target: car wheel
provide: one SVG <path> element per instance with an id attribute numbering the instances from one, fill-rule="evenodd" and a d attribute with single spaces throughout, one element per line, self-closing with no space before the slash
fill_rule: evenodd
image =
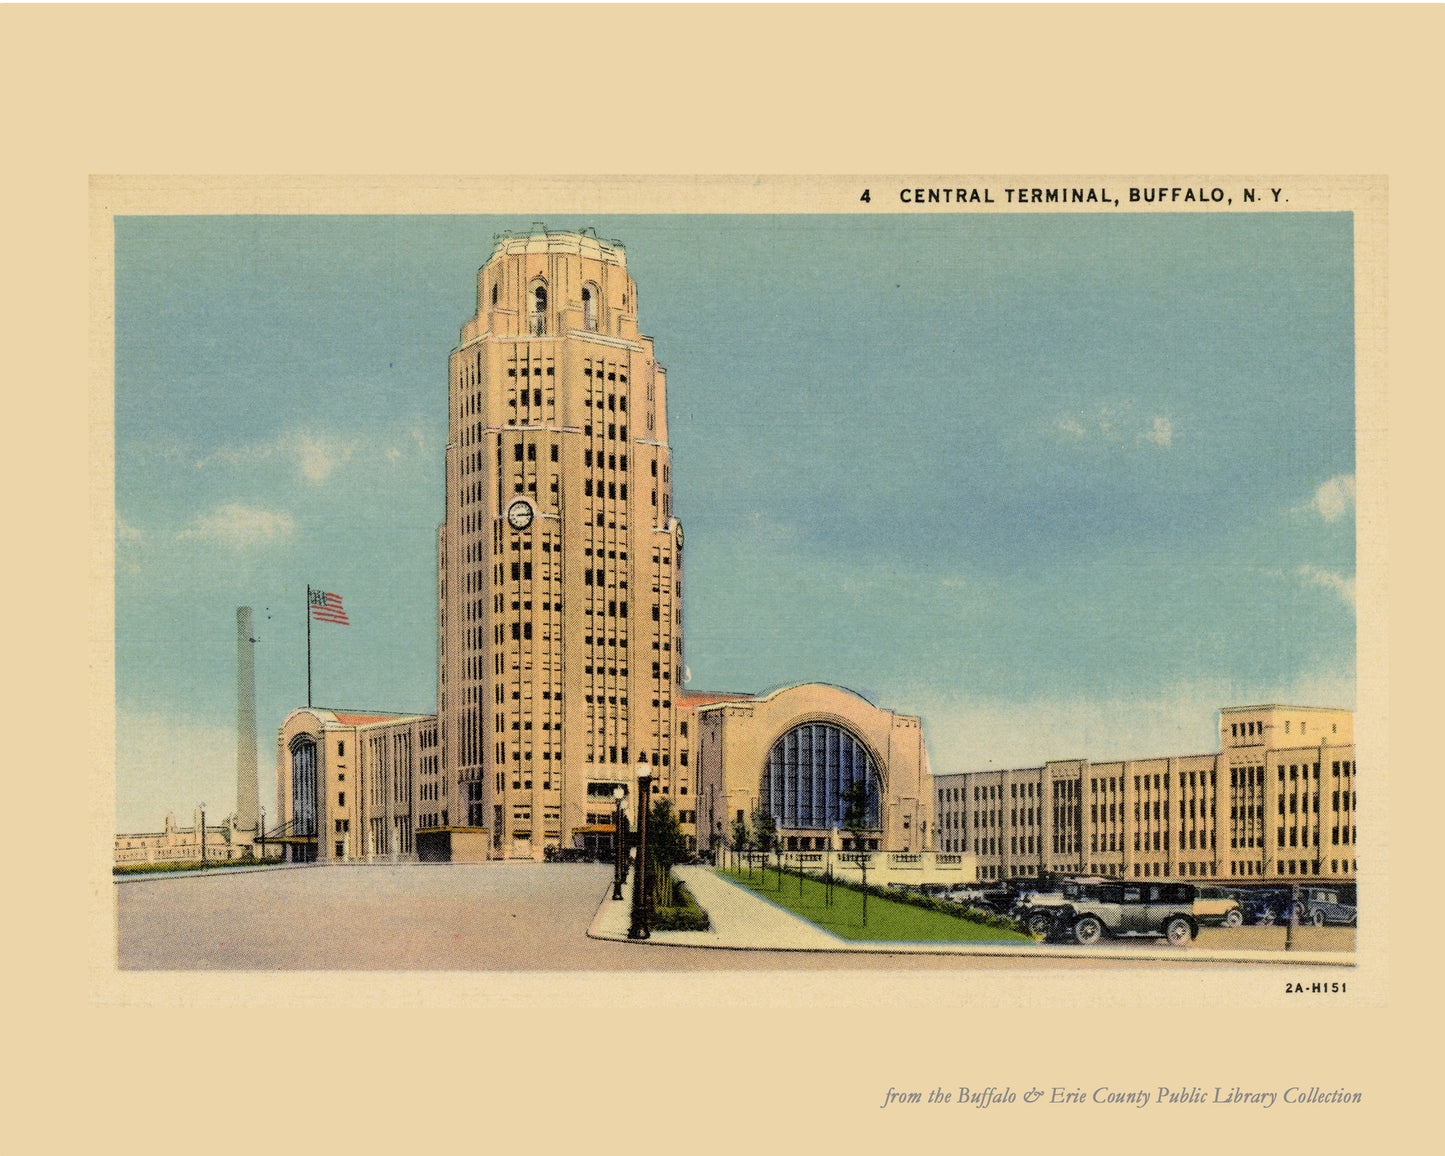
<path id="1" fill-rule="evenodd" d="M 1236 928 L 1241 926 L 1243 922 L 1243 914 L 1237 907 L 1227 912 L 1223 920 L 1223 926 L 1230 928 Z"/>
<path id="2" fill-rule="evenodd" d="M 1100 920 L 1092 915 L 1085 915 L 1078 919 L 1073 926 L 1073 932 L 1076 942 L 1082 945 L 1090 945 L 1098 942 L 1102 938 L 1104 929 Z"/>
<path id="3" fill-rule="evenodd" d="M 1303 903 L 1295 903 L 1292 908 L 1292 917 L 1298 920 L 1303 919 L 1305 915 L 1305 907 Z"/>
<path id="4" fill-rule="evenodd" d="M 1315 909 L 1310 914 L 1310 921 L 1314 926 L 1319 927 L 1323 926 L 1326 921 L 1325 913 L 1320 909 Z"/>
<path id="5" fill-rule="evenodd" d="M 1046 938 L 1052 926 L 1052 919 L 1045 912 L 1037 912 L 1029 916 L 1026 926 L 1029 932 L 1037 938 Z"/>
<path id="6" fill-rule="evenodd" d="M 1166 921 L 1163 931 L 1164 936 L 1172 946 L 1187 946 L 1193 937 L 1193 928 L 1189 920 L 1182 916 L 1176 916 Z"/>
<path id="7" fill-rule="evenodd" d="M 1262 926 L 1273 926 L 1276 921 L 1276 912 L 1271 908 L 1267 908 L 1262 912 L 1258 918 L 1258 924 Z"/>

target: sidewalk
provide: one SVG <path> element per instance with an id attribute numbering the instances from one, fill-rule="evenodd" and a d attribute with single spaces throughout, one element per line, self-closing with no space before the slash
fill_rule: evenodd
<path id="1" fill-rule="evenodd" d="M 641 945 L 746 950 L 889 954 L 985 956 L 1018 956 L 1174 962 L 1178 963 L 1232 961 L 1246 963 L 1354 965 L 1354 954 L 1333 952 L 1217 951 L 1174 947 L 1152 940 L 1084 947 L 1037 943 L 976 942 L 970 943 L 853 941 L 840 938 L 776 905 L 756 893 L 719 875 L 710 867 L 676 867 L 674 871 L 709 917 L 710 927 L 704 932 L 654 931 Z M 631 909 L 631 877 L 622 887 L 623 899 L 614 902 L 610 884 L 587 934 L 594 939 L 627 941 Z"/>

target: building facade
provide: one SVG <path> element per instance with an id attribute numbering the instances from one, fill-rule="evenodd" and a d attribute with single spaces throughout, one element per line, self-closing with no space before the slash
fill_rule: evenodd
<path id="1" fill-rule="evenodd" d="M 772 816 L 788 851 L 877 850 L 905 853 L 929 851 L 933 810 L 932 782 L 920 719 L 877 707 L 854 692 L 836 686 L 807 684 L 779 689 L 763 696 L 716 696 L 693 707 L 697 721 L 690 733 L 696 746 L 695 828 L 709 849 L 730 843 L 733 824 L 740 819 L 752 826 L 755 811 Z M 844 828 L 843 792 L 857 781 L 869 786 L 869 827 L 864 846 L 856 848 Z"/>
<path id="2" fill-rule="evenodd" d="M 451 837 L 457 799 L 441 769 L 436 716 L 341 712 L 319 708 L 301 708 L 290 713 L 278 731 L 276 774 L 278 824 L 267 831 L 263 844 L 274 854 L 279 848 L 289 862 L 332 861 L 391 861 L 418 857 L 418 836 L 424 829 Z M 456 839 L 459 846 L 475 847 L 464 829 Z"/>
<path id="3" fill-rule="evenodd" d="M 1052 761 L 1038 767 L 936 776 L 933 786 L 936 811 L 935 849 L 976 853 L 982 880 L 1065 872 L 1127 878 L 1181 878 L 1236 882 L 1354 878 L 1356 870 L 1356 775 L 1352 711 L 1270 704 L 1221 710 L 1219 752 L 1100 763 L 1078 760 Z"/>
<path id="4" fill-rule="evenodd" d="M 682 529 L 673 513 L 665 372 L 638 326 L 638 295 L 621 246 L 579 233 L 542 233 L 501 239 L 477 276 L 477 313 L 464 327 L 450 363 L 445 522 L 439 533 L 439 730 L 442 768 L 456 802 L 451 822 L 487 835 L 494 857 L 542 859 L 548 848 L 575 846 L 601 826 L 616 787 L 630 788 L 640 762 L 651 766 L 658 796 L 680 799 L 679 724 L 682 664 Z"/>

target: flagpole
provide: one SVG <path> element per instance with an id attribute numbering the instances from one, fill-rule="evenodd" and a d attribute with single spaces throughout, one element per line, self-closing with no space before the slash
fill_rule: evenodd
<path id="1" fill-rule="evenodd" d="M 312 702 L 311 640 L 311 589 L 308 583 L 306 595 L 307 656 L 307 707 L 311 710 Z"/>

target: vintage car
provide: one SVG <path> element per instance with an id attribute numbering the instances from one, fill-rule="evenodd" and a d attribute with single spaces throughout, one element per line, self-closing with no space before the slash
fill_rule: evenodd
<path id="1" fill-rule="evenodd" d="M 1233 896 L 1240 904 L 1245 924 L 1251 925 L 1270 926 L 1287 921 L 1289 917 L 1291 898 L 1289 890 L 1282 888 L 1228 888 L 1227 893 Z"/>
<path id="2" fill-rule="evenodd" d="M 1024 898 L 1036 892 L 1055 889 L 1058 884 L 1049 877 L 1033 878 L 1016 877 L 969 885 L 951 892 L 949 897 L 956 902 L 961 901 L 966 905 L 1002 915 L 1009 915 Z"/>
<path id="3" fill-rule="evenodd" d="M 1081 888 L 1090 884 L 1112 882 L 1103 877 L 1060 877 L 1050 880 L 1039 889 L 1023 892 L 1010 910 L 1010 914 L 1024 922 L 1031 934 L 1040 937 L 1048 937 L 1057 911 L 1077 899 L 1081 894 Z"/>
<path id="4" fill-rule="evenodd" d="M 1354 926 L 1357 922 L 1356 898 L 1351 889 L 1331 886 L 1306 886 L 1299 889 L 1297 904 L 1298 922 L 1321 926 L 1328 924 Z"/>
<path id="5" fill-rule="evenodd" d="M 1185 946 L 1197 936 L 1199 924 L 1194 915 L 1195 886 L 1181 883 L 1109 882 L 1065 882 L 1062 886 L 1063 902 L 1053 903 L 1052 897 L 1038 896 L 1035 902 L 1021 906 L 1016 913 L 1031 931 L 1053 941 L 1070 941 L 1085 945 L 1097 943 L 1106 937 L 1162 937 L 1175 946 Z"/>
<path id="6" fill-rule="evenodd" d="M 1242 926 L 1245 918 L 1242 903 L 1222 888 L 1214 886 L 1199 886 L 1192 909 L 1196 922 L 1201 926 L 1222 926 L 1232 928 Z"/>

